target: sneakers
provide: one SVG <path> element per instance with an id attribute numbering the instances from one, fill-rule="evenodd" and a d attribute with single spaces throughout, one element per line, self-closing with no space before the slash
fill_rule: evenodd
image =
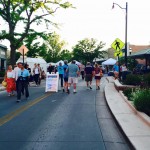
<path id="1" fill-rule="evenodd" d="M 74 91 L 73 94 L 76 94 L 78 92 Z"/>
<path id="2" fill-rule="evenodd" d="M 63 87 L 63 92 L 65 92 L 65 89 Z"/>
<path id="3" fill-rule="evenodd" d="M 18 99 L 16 102 L 19 103 L 21 100 Z"/>
<path id="4" fill-rule="evenodd" d="M 92 89 L 91 85 L 89 88 L 90 89 Z"/>
<path id="5" fill-rule="evenodd" d="M 68 89 L 67 93 L 70 94 L 70 90 Z"/>

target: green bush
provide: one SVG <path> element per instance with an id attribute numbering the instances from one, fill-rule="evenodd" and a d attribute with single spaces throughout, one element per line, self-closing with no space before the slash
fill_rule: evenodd
<path id="1" fill-rule="evenodd" d="M 131 97 L 133 89 L 131 88 L 125 88 L 127 89 L 123 90 L 124 95 L 129 99 L 127 100 L 131 100 Z"/>
<path id="2" fill-rule="evenodd" d="M 135 106 L 137 110 L 142 111 L 149 115 L 150 115 L 150 89 L 139 89 L 141 90 L 136 90 L 136 91 L 132 93 L 132 95 L 131 99 L 132 99 Z"/>
<path id="3" fill-rule="evenodd" d="M 141 83 L 141 76 L 139 75 L 132 74 L 128 74 L 126 77 L 126 81 L 125 79 L 124 84 L 131 85 L 140 85 Z"/>
<path id="4" fill-rule="evenodd" d="M 0 77 L 4 77 L 5 75 L 5 71 L 0 71 Z"/>
<path id="5" fill-rule="evenodd" d="M 143 78 L 144 82 L 150 87 L 150 72 L 149 74 L 145 74 Z"/>

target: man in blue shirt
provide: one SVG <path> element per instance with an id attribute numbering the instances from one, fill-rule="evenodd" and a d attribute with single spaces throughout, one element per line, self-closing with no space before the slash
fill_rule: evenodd
<path id="1" fill-rule="evenodd" d="M 25 89 L 25 94 L 27 100 L 29 96 L 28 85 L 28 80 L 30 76 L 30 75 L 29 71 L 26 69 L 25 69 L 23 64 L 21 64 L 20 68 L 21 68 L 18 72 L 18 87 L 17 98 L 17 102 L 20 102 L 21 100 L 21 93 L 22 89 Z"/>
<path id="2" fill-rule="evenodd" d="M 70 65 L 69 65 L 67 70 L 68 72 L 68 78 L 69 76 L 68 81 L 68 95 L 70 92 L 70 87 L 73 82 L 73 84 L 74 89 L 73 93 L 76 93 L 76 85 L 78 81 L 77 76 L 78 78 L 79 72 L 79 67 L 76 65 L 74 59 Z"/>
<path id="3" fill-rule="evenodd" d="M 67 68 L 68 70 L 68 64 L 66 63 L 68 63 L 66 59 L 64 62 L 63 68 L 64 70 L 64 77 L 63 75 L 64 79 L 64 85 L 63 92 L 65 92 L 66 91 L 67 93 L 68 89 L 68 73 Z"/>
<path id="4" fill-rule="evenodd" d="M 61 81 L 61 86 L 63 89 L 63 81 L 64 69 L 61 62 L 60 61 L 58 68 L 59 77 Z"/>

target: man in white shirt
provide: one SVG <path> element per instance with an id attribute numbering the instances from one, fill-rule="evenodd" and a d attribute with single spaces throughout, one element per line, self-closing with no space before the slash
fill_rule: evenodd
<path id="1" fill-rule="evenodd" d="M 19 70 L 22 70 L 20 69 L 21 63 L 22 62 L 18 62 L 17 65 L 18 66 L 14 68 L 14 77 L 12 78 L 15 78 L 16 82 L 16 90 L 18 94 L 18 74 Z M 24 90 L 22 88 L 22 94 Z"/>

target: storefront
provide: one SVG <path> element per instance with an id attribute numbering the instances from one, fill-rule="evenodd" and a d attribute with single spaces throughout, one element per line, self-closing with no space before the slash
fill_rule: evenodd
<path id="1" fill-rule="evenodd" d="M 0 71 L 2 71 L 6 70 L 6 66 L 7 52 L 7 47 L 1 44 L 0 45 Z"/>

